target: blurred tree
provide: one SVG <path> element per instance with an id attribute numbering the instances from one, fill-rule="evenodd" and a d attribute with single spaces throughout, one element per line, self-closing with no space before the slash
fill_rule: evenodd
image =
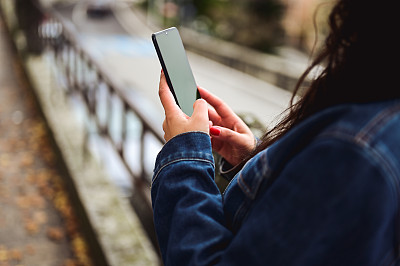
<path id="1" fill-rule="evenodd" d="M 284 33 L 281 23 L 281 18 L 283 14 L 284 8 L 280 0 L 192 0 L 197 12 L 195 21 L 199 19 L 209 18 L 210 24 L 208 30 L 209 33 L 217 37 L 266 52 L 273 52 L 275 47 L 283 43 Z"/>
<path id="2" fill-rule="evenodd" d="M 158 8 L 159 15 L 163 17 L 162 20 L 165 27 L 183 25 L 200 32 L 266 52 L 274 52 L 274 48 L 282 44 L 284 39 L 284 32 L 281 21 L 284 11 L 284 6 L 281 0 L 169 0 L 161 1 L 151 0 L 163 5 Z M 143 6 L 158 6 L 149 4 L 148 0 L 144 0 Z M 174 12 L 177 7 L 178 11 Z"/>
<path id="3" fill-rule="evenodd" d="M 269 1 L 261 0 L 248 0 L 249 6 L 250 11 L 256 15 L 260 17 L 262 17 L 267 20 L 279 18 L 281 17 L 283 9 L 283 7 L 280 1 L 274 0 L 267 0 Z"/>

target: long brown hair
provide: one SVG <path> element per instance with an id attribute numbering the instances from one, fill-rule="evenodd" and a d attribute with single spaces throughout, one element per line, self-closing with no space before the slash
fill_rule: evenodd
<path id="1" fill-rule="evenodd" d="M 257 148 L 243 163 L 281 138 L 290 130 L 301 122 L 322 110 L 332 106 L 347 103 L 361 103 L 391 99 L 400 97 L 400 90 L 395 73 L 395 68 L 391 59 L 398 59 L 400 47 L 396 29 L 399 24 L 399 16 L 395 15 L 393 3 L 389 0 L 378 1 L 368 0 L 338 0 L 334 6 L 329 16 L 329 23 L 330 31 L 321 50 L 300 78 L 295 88 L 289 107 L 278 124 L 266 132 Z M 304 91 L 300 92 L 305 81 L 315 69 L 322 66 L 324 68 Z M 301 93 L 300 99 L 295 99 Z"/>

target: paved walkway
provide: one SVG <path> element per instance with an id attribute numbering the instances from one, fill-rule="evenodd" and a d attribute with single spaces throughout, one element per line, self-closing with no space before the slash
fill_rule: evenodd
<path id="1" fill-rule="evenodd" d="M 87 245 L 80 231 L 79 220 L 72 206 L 63 182 L 64 173 L 57 168 L 58 158 L 51 145 L 46 126 L 33 98 L 26 80 L 12 48 L 3 23 L 0 16 L 0 266 L 12 265 L 57 266 L 92 265 L 89 254 Z"/>

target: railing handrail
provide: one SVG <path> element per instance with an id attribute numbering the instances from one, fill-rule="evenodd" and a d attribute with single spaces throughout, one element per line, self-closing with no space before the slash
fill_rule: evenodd
<path id="1" fill-rule="evenodd" d="M 62 26 L 65 31 L 63 34 L 67 39 L 75 48 L 75 49 L 83 54 L 88 62 L 95 66 L 102 79 L 116 91 L 129 107 L 139 118 L 145 126 L 160 142 L 164 142 L 163 134 L 159 127 L 158 127 L 153 124 L 148 122 L 149 118 L 148 115 L 139 108 L 138 109 L 127 94 L 126 96 L 126 91 L 122 89 L 117 80 L 110 75 L 108 73 L 101 64 L 95 58 L 90 56 L 90 54 L 85 46 L 81 40 L 77 37 L 79 34 L 75 28 L 70 21 L 66 20 L 63 16 L 52 7 L 48 7 L 46 12 L 54 16 Z"/>
<path id="2" fill-rule="evenodd" d="M 94 122 L 101 135 L 111 143 L 114 149 L 119 155 L 121 162 L 132 177 L 134 192 L 130 198 L 130 201 L 156 250 L 158 250 L 153 224 L 150 194 L 150 181 L 145 170 L 145 137 L 148 133 L 156 138 L 162 145 L 164 142 L 162 129 L 153 123 L 154 119 L 150 118 L 147 112 L 137 105 L 135 100 L 130 96 L 128 91 L 120 85 L 118 80 L 111 75 L 97 59 L 92 56 L 87 47 L 79 37 L 79 33 L 73 24 L 62 16 L 54 7 L 50 6 L 45 7 L 40 5 L 38 7 L 41 12 L 61 25 L 62 31 L 58 37 L 50 40 L 50 44 L 53 48 L 55 60 L 60 60 L 64 67 L 60 71 L 66 78 L 71 92 L 77 92 L 84 98 L 90 117 Z M 94 91 L 89 88 L 92 84 L 84 83 L 92 78 L 85 79 L 79 71 L 82 71 L 82 67 L 89 71 L 90 73 L 95 72 L 96 77 L 95 81 L 96 85 L 105 84 L 107 87 L 107 92 L 111 98 L 116 95 L 123 106 L 123 114 L 122 119 L 124 119 L 121 131 L 121 139 L 119 143 L 115 141 L 110 133 L 110 126 L 108 123 L 110 119 L 110 114 L 108 112 L 105 125 L 100 125 L 99 118 L 96 113 L 97 104 L 95 97 L 89 93 L 95 93 L 99 91 L 99 87 Z M 141 123 L 140 142 L 140 173 L 136 175 L 129 164 L 125 155 L 124 145 L 127 141 L 127 121 L 129 113 L 133 113 Z M 66 52 L 66 59 L 62 57 L 64 52 Z M 92 106 L 90 100 L 95 100 Z M 107 106 L 111 105 L 111 102 L 107 102 Z M 84 78 L 83 82 L 80 78 Z"/>

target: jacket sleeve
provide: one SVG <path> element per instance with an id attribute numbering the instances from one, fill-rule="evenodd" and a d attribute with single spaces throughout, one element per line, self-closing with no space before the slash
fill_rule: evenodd
<path id="1" fill-rule="evenodd" d="M 151 191 L 155 226 L 161 252 L 165 265 L 208 265 L 217 263 L 220 256 L 232 238 L 232 233 L 227 229 L 223 210 L 222 197 L 214 181 L 214 163 L 211 148 L 210 138 L 207 134 L 199 132 L 190 132 L 176 137 L 167 142 L 157 157 Z"/>

